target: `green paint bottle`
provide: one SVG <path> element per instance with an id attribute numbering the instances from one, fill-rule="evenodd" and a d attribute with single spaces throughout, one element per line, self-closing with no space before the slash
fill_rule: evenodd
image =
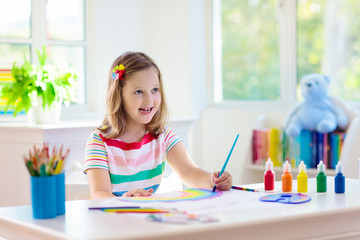
<path id="1" fill-rule="evenodd" d="M 320 162 L 317 167 L 318 171 L 318 173 L 316 177 L 317 185 L 317 192 L 326 192 L 327 190 L 327 182 L 325 172 L 325 166 L 323 162 L 324 161 L 320 161 Z"/>

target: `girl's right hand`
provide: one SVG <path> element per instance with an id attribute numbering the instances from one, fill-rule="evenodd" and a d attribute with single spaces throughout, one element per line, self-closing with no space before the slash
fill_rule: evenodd
<path id="1" fill-rule="evenodd" d="M 153 192 L 153 188 L 152 190 L 151 188 L 147 190 L 143 189 L 134 189 L 127 192 L 122 195 L 124 197 L 129 197 L 146 196 L 151 196 Z"/>

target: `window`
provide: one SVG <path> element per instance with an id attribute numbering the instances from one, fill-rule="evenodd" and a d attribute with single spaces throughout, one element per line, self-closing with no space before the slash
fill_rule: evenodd
<path id="1" fill-rule="evenodd" d="M 355 0 L 339 0 L 335 1 L 317 0 L 299 0 L 297 9 L 298 33 L 298 39 L 297 43 L 298 49 L 298 69 L 299 77 L 305 74 L 316 72 L 324 73 L 329 76 L 331 81 L 330 88 L 330 93 L 335 96 L 338 96 L 345 100 L 352 101 L 360 101 L 360 17 L 358 13 L 360 6 L 360 2 Z"/>
<path id="2" fill-rule="evenodd" d="M 77 93 L 77 105 L 85 104 L 85 82 L 86 54 L 85 13 L 85 0 L 11 0 L 13 1 L 0 0 L 0 70 L 0 85 L 12 80 L 7 77 L 14 61 L 21 64 L 24 58 L 31 60 L 32 63 L 37 63 L 37 58 L 36 49 L 41 50 L 42 46 L 46 46 L 49 64 L 58 59 L 66 60 L 69 65 L 77 70 L 79 77 L 79 81 Z M 0 104 L 0 109 L 4 107 L 4 99 Z M 0 114 L 5 112 L 0 110 Z"/>
<path id="3" fill-rule="evenodd" d="M 221 78 L 222 92 L 218 100 L 279 100 L 280 96 L 279 57 L 279 28 L 276 16 L 277 0 L 249 1 L 226 0 L 221 2 L 222 47 L 221 52 L 222 63 L 217 64 L 222 71 Z"/>
<path id="4" fill-rule="evenodd" d="M 213 0 L 214 67 L 214 85 L 213 90 L 215 102 L 238 101 L 285 101 L 292 100 L 291 95 L 295 95 L 295 89 L 301 77 L 306 74 L 313 73 L 320 73 L 329 76 L 331 80 L 329 88 L 330 94 L 348 101 L 360 101 L 360 18 L 356 10 L 360 8 L 360 2 L 355 0 L 336 0 L 332 1 L 320 0 L 250 0 L 246 1 L 226 0 Z M 291 94 L 283 94 L 291 89 Z M 300 99 L 300 94 L 295 98 Z"/>

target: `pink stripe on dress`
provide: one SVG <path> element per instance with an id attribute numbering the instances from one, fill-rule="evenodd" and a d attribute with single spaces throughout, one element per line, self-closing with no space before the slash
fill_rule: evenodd
<path id="1" fill-rule="evenodd" d="M 171 129 L 170 132 L 167 133 L 165 139 L 166 142 L 167 140 L 167 138 L 171 135 L 173 131 Z"/>
<path id="2" fill-rule="evenodd" d="M 145 163 L 150 161 L 154 161 L 154 159 L 158 159 L 160 157 L 161 151 L 164 147 L 165 143 L 161 143 L 162 146 L 159 146 L 155 149 L 142 155 L 135 158 L 131 158 L 125 159 L 124 156 L 115 156 L 111 154 L 108 155 L 108 159 L 109 163 L 110 163 L 117 166 L 124 166 L 137 167 Z"/>
<path id="3" fill-rule="evenodd" d="M 99 147 L 104 148 L 104 145 L 103 144 L 95 143 L 89 143 L 86 145 L 91 146 L 101 146 Z"/>
<path id="4" fill-rule="evenodd" d="M 100 161 L 107 162 L 109 161 L 105 159 L 93 158 L 89 158 L 84 160 L 86 161 L 84 162 L 93 161 Z"/>

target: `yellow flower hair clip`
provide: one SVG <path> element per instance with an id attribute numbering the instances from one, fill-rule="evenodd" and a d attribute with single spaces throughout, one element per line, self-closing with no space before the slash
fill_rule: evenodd
<path id="1" fill-rule="evenodd" d="M 117 79 L 123 80 L 123 77 L 125 76 L 123 76 L 125 72 L 125 68 L 124 65 L 120 64 L 120 65 L 115 67 L 113 70 L 112 76 L 113 80 L 119 80 Z"/>

